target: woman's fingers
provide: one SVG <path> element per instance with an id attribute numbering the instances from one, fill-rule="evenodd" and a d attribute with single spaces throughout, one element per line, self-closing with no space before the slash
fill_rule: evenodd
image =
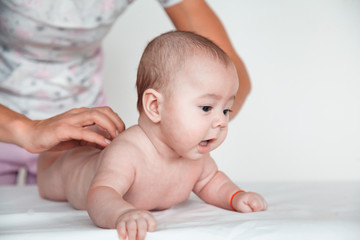
<path id="1" fill-rule="evenodd" d="M 62 114 L 43 120 L 33 121 L 26 132 L 28 133 L 28 137 L 24 138 L 24 148 L 33 153 L 37 153 L 49 150 L 64 150 L 79 146 L 87 145 L 103 148 L 107 146 L 111 141 L 109 140 L 115 138 L 115 137 L 126 128 L 119 116 L 108 107 L 98 107 L 96 108 L 79 108 L 70 110 Z M 95 129 L 89 126 L 96 125 Z M 97 129 L 103 130 L 99 132 Z"/>
<path id="2" fill-rule="evenodd" d="M 125 128 L 124 124 L 120 117 L 109 107 L 99 107 L 95 108 L 86 108 L 74 109 L 67 112 L 66 113 L 69 118 L 71 124 L 79 127 L 83 127 L 90 126 L 95 124 L 99 126 L 101 129 L 106 131 L 112 138 L 116 137 L 118 133 L 122 132 Z"/>
<path id="3" fill-rule="evenodd" d="M 121 131 L 125 130 L 125 125 L 121 118 L 109 107 L 101 107 L 103 108 L 99 108 L 103 111 L 110 117 L 113 123 L 115 123 L 116 127 L 118 131 L 118 133 L 123 132 Z"/>
<path id="4" fill-rule="evenodd" d="M 76 127 L 69 125 L 71 126 L 66 126 L 54 129 L 54 134 L 56 134 L 56 137 L 60 143 L 57 145 L 63 145 L 63 150 L 72 148 L 71 145 L 73 143 L 74 147 L 81 146 L 95 146 L 97 145 L 103 147 L 103 148 L 110 144 L 111 141 L 102 135 L 92 130 L 87 128 L 82 128 Z M 66 146 L 69 148 L 64 148 L 64 146 Z M 59 150 L 61 149 L 56 149 Z"/>

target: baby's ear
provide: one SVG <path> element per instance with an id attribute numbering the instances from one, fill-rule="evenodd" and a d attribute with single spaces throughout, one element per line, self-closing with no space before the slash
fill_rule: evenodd
<path id="1" fill-rule="evenodd" d="M 162 102 L 163 96 L 157 91 L 153 89 L 148 89 L 144 91 L 142 99 L 143 104 L 143 108 L 145 113 L 149 119 L 156 123 L 160 122 L 161 118 L 161 117 L 159 109 Z"/>

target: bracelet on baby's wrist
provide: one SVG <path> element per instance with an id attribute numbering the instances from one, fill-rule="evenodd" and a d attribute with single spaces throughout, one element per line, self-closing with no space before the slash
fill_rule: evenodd
<path id="1" fill-rule="evenodd" d="M 233 206 L 232 202 L 234 197 L 235 197 L 235 195 L 239 194 L 237 193 L 246 192 L 243 190 L 239 190 L 235 192 L 231 197 L 230 202 L 230 206 L 232 210 L 236 211 L 236 210 Z"/>

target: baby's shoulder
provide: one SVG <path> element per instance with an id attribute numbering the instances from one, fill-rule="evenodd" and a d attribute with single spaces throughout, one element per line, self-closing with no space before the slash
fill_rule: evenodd
<path id="1" fill-rule="evenodd" d="M 145 134 L 138 125 L 134 125 L 121 133 L 112 141 L 110 145 L 105 148 L 104 152 L 108 152 L 106 153 L 111 155 L 115 154 L 118 156 L 129 156 L 133 157 L 138 156 L 138 157 L 142 155 L 143 152 L 146 148 L 147 143 L 148 145 L 148 140 L 146 135 Z"/>
<path id="2" fill-rule="evenodd" d="M 111 144 L 114 145 L 118 146 L 120 145 L 124 145 L 136 147 L 144 143 L 145 142 L 147 142 L 147 137 L 146 135 L 138 125 L 133 125 L 135 126 L 132 126 L 121 133 L 115 138 Z"/>

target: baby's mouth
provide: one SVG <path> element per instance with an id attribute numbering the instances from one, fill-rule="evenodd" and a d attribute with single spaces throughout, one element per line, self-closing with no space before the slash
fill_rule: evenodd
<path id="1" fill-rule="evenodd" d="M 211 148 L 210 143 L 215 140 L 211 139 L 207 139 L 209 140 L 204 140 L 200 142 L 198 148 L 199 152 L 203 153 L 207 153 L 211 151 Z"/>
<path id="2" fill-rule="evenodd" d="M 201 141 L 199 145 L 202 146 L 207 146 L 209 144 L 210 140 L 204 140 L 202 141 Z"/>
<path id="3" fill-rule="evenodd" d="M 204 146 L 206 146 L 215 141 L 215 138 L 210 139 L 204 140 L 199 143 L 199 145 Z"/>

